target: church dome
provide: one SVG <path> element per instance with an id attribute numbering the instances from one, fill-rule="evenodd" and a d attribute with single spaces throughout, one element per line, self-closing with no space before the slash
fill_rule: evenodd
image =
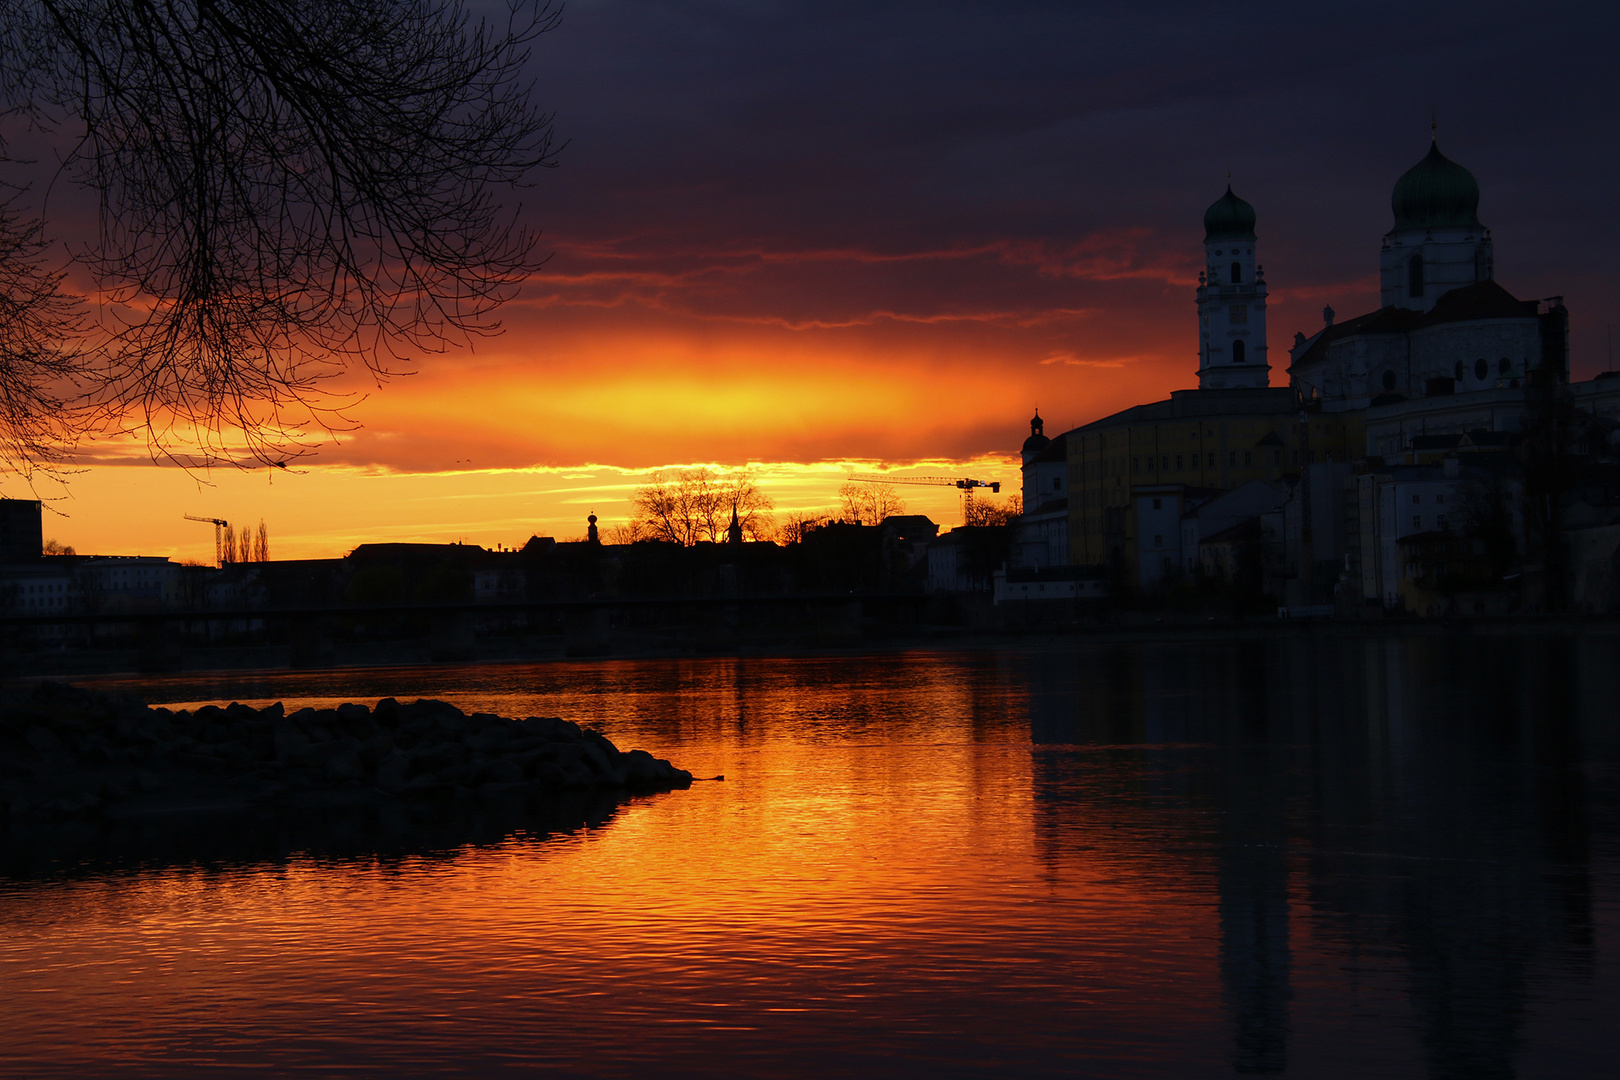
<path id="1" fill-rule="evenodd" d="M 1432 143 L 1429 153 L 1418 163 L 1401 176 L 1393 189 L 1392 206 L 1395 220 L 1393 231 L 1445 228 L 1463 228 L 1484 229 L 1477 215 L 1479 191 L 1476 179 L 1467 169 L 1445 157 L 1439 150 L 1437 143 Z"/>
<path id="2" fill-rule="evenodd" d="M 1226 193 L 1206 210 L 1204 217 L 1204 225 L 1206 232 L 1205 241 L 1238 239 L 1249 240 L 1255 239 L 1256 214 L 1252 206 L 1234 194 L 1229 184 Z"/>
<path id="3" fill-rule="evenodd" d="M 1024 442 L 1022 448 L 1023 453 L 1027 456 L 1045 449 L 1050 443 L 1050 439 L 1043 435 L 1044 422 L 1037 412 L 1030 422 L 1031 434 Z"/>

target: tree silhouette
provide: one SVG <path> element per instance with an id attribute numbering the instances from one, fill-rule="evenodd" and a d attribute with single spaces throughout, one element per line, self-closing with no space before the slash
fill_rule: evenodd
<path id="1" fill-rule="evenodd" d="M 964 508 L 964 524 L 970 526 L 999 526 L 1009 524 L 1022 513 L 1022 496 L 1014 493 L 1001 503 L 993 503 L 983 499 L 973 499 L 967 502 Z"/>
<path id="2" fill-rule="evenodd" d="M 533 37 L 556 24 L 549 0 L 518 0 L 501 23 L 473 19 L 458 0 L 15 0 L 0 5 L 0 105 L 51 134 L 64 163 L 51 180 L 80 185 L 94 195 L 98 229 L 70 248 L 98 300 L 81 326 L 64 310 L 61 271 L 40 261 L 52 222 L 0 215 L 0 436 L 8 463 L 48 461 L 52 445 L 87 424 L 145 434 L 155 455 L 193 446 L 197 463 L 277 463 L 300 451 L 307 430 L 337 422 L 326 381 L 357 366 L 378 380 L 404 369 L 422 354 L 497 328 L 491 313 L 536 265 L 534 242 L 501 194 L 553 160 L 552 120 L 532 107 L 522 73 Z"/>
<path id="3" fill-rule="evenodd" d="M 746 538 L 757 540 L 768 538 L 773 528 L 769 512 L 774 504 L 746 471 L 721 473 L 707 467 L 654 472 L 648 484 L 635 490 L 632 500 L 636 522 L 645 537 L 689 546 L 701 542 L 719 542 L 724 538 L 734 512 Z"/>
<path id="4" fill-rule="evenodd" d="M 872 482 L 847 481 L 837 490 L 840 501 L 841 520 L 847 523 L 875 525 L 880 524 L 887 517 L 904 514 L 907 506 L 893 484 Z"/>

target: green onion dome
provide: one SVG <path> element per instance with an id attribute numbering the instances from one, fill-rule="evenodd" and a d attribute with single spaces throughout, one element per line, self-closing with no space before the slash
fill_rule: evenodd
<path id="1" fill-rule="evenodd" d="M 1451 228 L 1484 229 L 1478 217 L 1479 188 L 1476 179 L 1467 169 L 1445 157 L 1434 142 L 1426 157 L 1400 177 L 1393 190 L 1392 205 L 1395 221 L 1393 231 Z"/>
<path id="2" fill-rule="evenodd" d="M 1252 206 L 1234 194 L 1229 184 L 1226 193 L 1208 208 L 1204 216 L 1204 224 L 1206 232 L 1205 242 L 1219 240 L 1254 240 L 1256 215 Z"/>

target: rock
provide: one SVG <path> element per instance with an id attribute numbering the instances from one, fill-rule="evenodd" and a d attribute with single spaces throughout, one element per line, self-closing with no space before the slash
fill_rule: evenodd
<path id="1" fill-rule="evenodd" d="M 64 753 L 67 747 L 55 733 L 41 725 L 36 724 L 29 727 L 24 734 L 24 739 L 28 746 L 36 752 L 43 754 L 53 754 Z"/>
<path id="2" fill-rule="evenodd" d="M 527 771 L 532 780 L 542 783 L 548 790 L 560 790 L 564 788 L 568 779 L 566 772 L 554 761 L 536 757 Z"/>
<path id="3" fill-rule="evenodd" d="M 466 749 L 458 742 L 443 742 L 412 751 L 412 773 L 441 772 L 448 768 L 461 764 L 466 761 L 468 755 Z"/>
<path id="4" fill-rule="evenodd" d="M 369 768 L 375 769 L 386 759 L 396 752 L 396 748 L 393 738 L 387 734 L 378 734 L 367 740 L 359 746 L 358 753 L 362 762 Z"/>
<path id="5" fill-rule="evenodd" d="M 502 757 L 491 762 L 487 770 L 493 781 L 505 784 L 516 784 L 525 781 L 525 773 L 522 764 L 512 758 Z"/>
<path id="6" fill-rule="evenodd" d="M 391 697 L 380 700 L 373 710 L 373 718 L 375 722 L 384 727 L 392 727 L 397 726 L 401 719 L 401 708 L 399 702 Z"/>
<path id="7" fill-rule="evenodd" d="M 411 758 L 396 748 L 378 766 L 376 772 L 376 785 L 385 792 L 396 793 L 405 788 L 408 780 Z"/>
<path id="8" fill-rule="evenodd" d="M 327 759 L 325 765 L 325 773 L 331 779 L 340 781 L 359 780 L 366 774 L 359 755 L 351 751 L 345 750 L 337 753 Z"/>
<path id="9" fill-rule="evenodd" d="M 610 757 L 615 756 L 621 752 L 605 735 L 595 728 L 586 728 L 582 734 L 584 739 L 588 744 L 597 748 Z"/>
<path id="10" fill-rule="evenodd" d="M 379 728 L 366 705 L 352 703 L 345 703 L 337 709 L 337 721 L 335 725 L 342 732 L 362 740 L 368 739 L 378 734 Z"/>
<path id="11" fill-rule="evenodd" d="M 606 776 L 612 773 L 614 769 L 614 761 L 598 746 L 590 742 L 582 742 L 578 747 L 578 758 L 598 776 Z M 616 751 L 610 751 L 617 757 Z"/>
<path id="12" fill-rule="evenodd" d="M 288 720 L 277 723 L 273 732 L 274 755 L 276 759 L 285 762 L 293 761 L 309 744 L 309 740 L 292 721 Z"/>
<path id="13" fill-rule="evenodd" d="M 417 794 L 475 800 L 492 792 L 515 797 L 566 790 L 609 792 L 620 789 L 651 790 L 689 784 L 691 775 L 643 752 L 621 753 L 605 735 L 556 718 L 507 719 L 490 713 L 465 714 L 446 702 L 426 698 L 407 705 L 386 697 L 373 708 L 351 702 L 330 710 L 301 709 L 289 715 L 281 702 L 258 710 L 238 702 L 186 712 L 147 708 L 137 700 L 45 684 L 0 710 L 0 815 L 87 815 L 134 794 L 190 797 L 197 788 L 212 794 L 223 784 L 253 801 L 283 799 L 299 806 L 325 805 L 320 799 L 364 797 L 363 786 L 409 798 Z"/>

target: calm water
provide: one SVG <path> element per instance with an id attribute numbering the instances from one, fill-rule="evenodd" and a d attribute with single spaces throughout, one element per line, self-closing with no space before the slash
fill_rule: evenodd
<path id="1" fill-rule="evenodd" d="M 249 1069 L 310 1074 L 889 1076 L 1610 1076 L 1620 1002 L 1620 670 L 1616 641 L 1367 641 L 1197 642 L 821 659 L 612 662 L 140 683 L 149 700 L 315 703 L 434 695 L 478 711 L 566 716 L 722 781 L 626 803 L 592 829 L 449 840 L 436 850 L 341 855 L 299 849 L 251 861 L 125 860 L 0 880 L 0 1071 L 10 1075 L 193 1075 Z"/>

